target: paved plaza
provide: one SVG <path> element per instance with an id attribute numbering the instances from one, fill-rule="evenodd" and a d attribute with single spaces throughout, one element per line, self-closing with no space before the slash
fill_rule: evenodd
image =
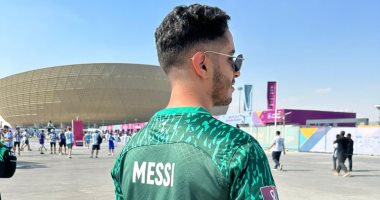
<path id="1" fill-rule="evenodd" d="M 10 179 L 0 179 L 0 189 L 2 200 L 57 200 L 64 199 L 77 200 L 92 199 L 100 200 L 107 199 L 114 199 L 114 189 L 113 182 L 110 176 L 110 172 L 116 158 L 116 156 L 108 156 L 107 145 L 103 143 L 99 158 L 90 158 L 90 150 L 83 147 L 74 147 L 73 152 L 73 158 L 71 159 L 64 155 L 51 155 L 49 151 L 42 155 L 37 151 L 37 143 L 33 140 L 32 147 L 33 151 L 27 152 L 23 151 L 18 158 L 18 167 L 15 175 Z M 288 152 L 287 155 L 281 157 L 283 161 L 284 167 L 284 171 L 272 171 L 277 184 L 279 195 L 281 200 L 304 200 L 308 199 L 313 200 L 349 200 L 380 199 L 380 192 L 379 188 L 380 178 L 380 156 L 354 156 L 354 170 L 351 177 L 347 178 L 334 176 L 331 170 L 332 163 L 330 154 Z M 116 149 L 116 154 L 122 149 L 120 144 Z M 270 160 L 271 165 L 274 163 Z"/>

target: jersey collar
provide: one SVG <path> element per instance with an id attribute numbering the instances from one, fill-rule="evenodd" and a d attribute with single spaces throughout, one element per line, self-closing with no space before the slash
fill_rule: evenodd
<path id="1" fill-rule="evenodd" d="M 155 112 L 154 118 L 155 116 L 164 115 L 183 114 L 186 113 L 199 113 L 210 114 L 207 110 L 202 107 L 176 107 L 172 108 L 166 108 L 161 110 L 156 113 Z"/>

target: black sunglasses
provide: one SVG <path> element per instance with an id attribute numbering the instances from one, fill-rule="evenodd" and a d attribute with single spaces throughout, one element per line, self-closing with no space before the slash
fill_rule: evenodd
<path id="1" fill-rule="evenodd" d="M 242 54 L 240 54 L 237 56 L 233 56 L 226 54 L 218 52 L 212 51 L 206 51 L 203 53 L 212 53 L 225 56 L 232 58 L 233 58 L 233 64 L 234 62 L 233 69 L 236 72 L 240 71 L 242 64 L 242 63 L 244 59 Z"/>

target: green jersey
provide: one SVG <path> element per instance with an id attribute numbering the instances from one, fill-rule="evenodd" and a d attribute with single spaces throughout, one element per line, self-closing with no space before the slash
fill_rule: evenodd
<path id="1" fill-rule="evenodd" d="M 111 174 L 114 180 L 116 199 L 120 200 L 129 199 L 179 199 L 183 200 L 192 199 L 254 199 L 273 200 L 278 199 L 275 185 L 265 153 L 256 140 L 248 134 L 216 119 L 205 109 L 198 107 L 186 107 L 182 108 L 168 108 L 157 112 L 143 129 L 130 139 L 118 157 Z"/>

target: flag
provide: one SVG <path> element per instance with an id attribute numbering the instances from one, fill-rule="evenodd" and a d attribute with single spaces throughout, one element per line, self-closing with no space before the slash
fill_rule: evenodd
<path id="1" fill-rule="evenodd" d="M 267 110 L 274 110 L 276 107 L 276 88 L 277 90 L 276 82 L 274 81 L 269 81 L 267 87 Z"/>
<path id="2" fill-rule="evenodd" d="M 248 111 L 251 112 L 252 110 L 252 85 L 244 85 L 244 96 L 245 94 L 244 101 L 244 111 Z"/>

